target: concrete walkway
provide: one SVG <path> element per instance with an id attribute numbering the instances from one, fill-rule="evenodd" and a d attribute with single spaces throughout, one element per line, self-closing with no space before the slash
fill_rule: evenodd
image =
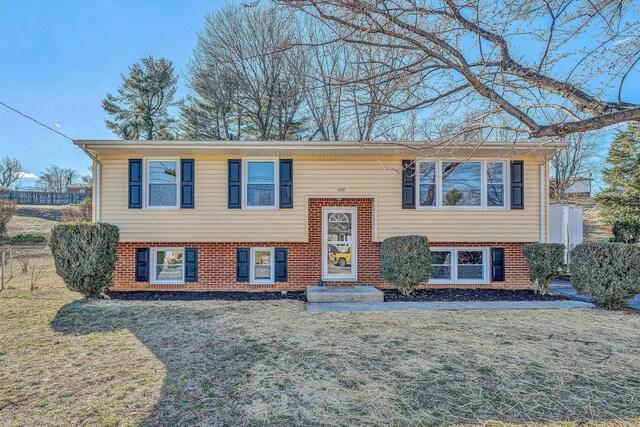
<path id="1" fill-rule="evenodd" d="M 360 311 L 386 311 L 409 310 L 458 310 L 479 309 L 483 310 L 490 309 L 549 309 L 572 308 L 594 308 L 591 303 L 580 301 L 472 301 L 467 302 L 383 302 L 361 303 L 346 302 L 338 303 L 311 303 L 307 305 L 307 310 L 317 312 L 337 312 Z"/>
<path id="2" fill-rule="evenodd" d="M 578 293 L 572 285 L 570 281 L 562 280 L 557 280 L 551 283 L 549 290 L 550 291 L 570 298 L 575 301 L 590 302 L 589 297 Z M 640 293 L 633 298 L 628 301 L 629 307 L 640 311 Z"/>

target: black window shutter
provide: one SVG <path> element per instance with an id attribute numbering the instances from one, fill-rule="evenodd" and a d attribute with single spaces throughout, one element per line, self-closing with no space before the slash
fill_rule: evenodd
<path id="1" fill-rule="evenodd" d="M 505 269 L 504 248 L 491 248 L 491 281 L 505 281 Z"/>
<path id="2" fill-rule="evenodd" d="M 415 185 L 416 180 L 415 173 L 415 160 L 402 160 L 402 209 L 416 209 L 415 194 Z"/>
<path id="3" fill-rule="evenodd" d="M 524 209 L 524 162 L 520 160 L 512 160 L 511 163 L 511 209 Z"/>
<path id="4" fill-rule="evenodd" d="M 250 278 L 249 276 L 250 270 L 250 249 L 246 248 L 236 248 L 236 282 L 249 282 Z"/>
<path id="5" fill-rule="evenodd" d="M 275 282 L 286 282 L 288 279 L 288 248 L 275 248 Z"/>
<path id="6" fill-rule="evenodd" d="M 185 248 L 185 282 L 198 282 L 198 248 Z"/>
<path id="7" fill-rule="evenodd" d="M 181 162 L 181 208 L 194 208 L 194 180 L 195 182 L 194 173 L 194 159 L 182 159 Z"/>
<path id="8" fill-rule="evenodd" d="M 136 248 L 136 276 L 135 280 L 138 282 L 149 282 L 149 248 Z"/>
<path id="9" fill-rule="evenodd" d="M 129 159 L 128 174 L 128 208 L 142 208 L 142 159 Z"/>
<path id="10" fill-rule="evenodd" d="M 293 208 L 293 172 L 292 159 L 281 159 L 280 164 L 279 185 L 280 183 L 279 204 L 279 208 Z"/>
<path id="11" fill-rule="evenodd" d="M 241 165 L 242 161 L 238 159 L 228 159 L 228 209 L 241 209 Z"/>

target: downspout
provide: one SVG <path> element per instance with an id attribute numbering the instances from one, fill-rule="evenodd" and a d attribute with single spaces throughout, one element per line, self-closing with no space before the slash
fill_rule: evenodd
<path id="1" fill-rule="evenodd" d="M 95 222 L 100 222 L 101 217 L 100 213 L 101 187 L 101 163 L 97 157 L 86 148 L 86 144 L 81 144 L 81 149 L 93 160 L 95 168 L 94 167 L 95 174 L 92 191 L 93 191 L 92 199 L 93 201 L 95 210 L 94 219 Z"/>
<path id="2" fill-rule="evenodd" d="M 539 239 L 540 243 L 546 243 L 546 190 L 547 186 L 546 173 L 546 166 L 548 159 L 544 159 L 546 161 L 540 164 L 540 174 L 539 172 L 540 181 L 539 186 L 540 184 L 540 228 L 539 232 L 540 234 Z"/>

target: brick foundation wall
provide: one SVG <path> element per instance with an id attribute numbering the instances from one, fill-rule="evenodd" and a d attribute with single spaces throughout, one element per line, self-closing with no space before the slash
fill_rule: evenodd
<path id="1" fill-rule="evenodd" d="M 371 285 L 381 288 L 393 288 L 380 276 L 380 242 L 372 242 L 372 221 L 373 199 L 323 199 L 317 198 L 309 200 L 309 231 L 308 242 L 267 242 L 255 243 L 239 242 L 235 243 L 199 242 L 123 242 L 118 245 L 118 260 L 114 274 L 112 290 L 228 290 L 249 291 L 272 290 L 305 290 L 307 285 L 315 285 L 322 276 L 322 207 L 357 207 L 357 281 L 342 282 L 324 281 L 325 285 L 331 286 L 342 285 Z M 152 285 L 147 282 L 135 282 L 135 249 L 142 247 L 197 247 L 199 251 L 198 258 L 198 282 L 181 285 Z M 267 285 L 255 285 L 235 282 L 236 264 L 235 260 L 237 248 L 247 248 L 252 247 L 277 247 L 288 248 L 288 281 Z M 431 246 L 454 247 L 468 246 L 473 247 L 505 247 L 505 281 L 486 284 L 436 284 L 420 286 L 427 288 L 498 288 L 521 289 L 530 287 L 526 265 L 522 252 L 523 243 L 500 243 L 496 242 L 478 243 L 461 243 L 431 242 Z"/>

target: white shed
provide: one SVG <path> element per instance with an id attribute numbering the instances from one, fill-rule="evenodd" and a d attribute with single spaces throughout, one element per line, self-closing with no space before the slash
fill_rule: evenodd
<path id="1" fill-rule="evenodd" d="M 569 263 L 569 252 L 574 246 L 583 242 L 583 208 L 564 204 L 552 204 L 550 207 L 549 228 L 550 226 L 549 243 L 561 243 L 565 245 L 566 249 L 565 261 Z"/>

